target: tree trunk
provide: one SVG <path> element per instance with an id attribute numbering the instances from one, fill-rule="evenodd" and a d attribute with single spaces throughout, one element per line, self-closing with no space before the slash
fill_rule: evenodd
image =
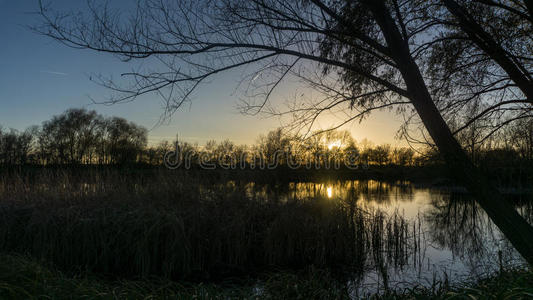
<path id="1" fill-rule="evenodd" d="M 527 8 L 530 18 L 532 18 L 533 20 L 533 1 L 529 0 L 525 0 L 523 1 Z"/>
<path id="2" fill-rule="evenodd" d="M 410 99 L 426 128 L 439 149 L 452 173 L 458 181 L 464 184 L 469 191 L 475 196 L 476 200 L 495 224 L 529 264 L 533 266 L 533 229 L 509 202 L 505 200 L 499 192 L 470 160 L 451 132 L 434 103 L 418 67 L 411 55 L 408 47 L 401 35 L 394 20 L 388 10 L 383 1 L 367 0 L 366 3 L 372 12 L 381 29 L 406 84 Z"/>

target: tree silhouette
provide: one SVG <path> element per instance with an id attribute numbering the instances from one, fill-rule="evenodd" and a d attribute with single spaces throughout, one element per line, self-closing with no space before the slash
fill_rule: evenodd
<path id="1" fill-rule="evenodd" d="M 3 132 L 0 127 L 0 163 L 5 165 L 24 164 L 28 162 L 32 145 L 34 141 L 35 137 L 35 127 L 31 127 L 23 132 L 19 132 L 13 129 L 8 132 Z"/>
<path id="2" fill-rule="evenodd" d="M 55 116 L 50 120 L 44 122 L 41 131 L 37 133 L 37 129 L 33 130 L 38 137 L 38 147 L 43 164 L 87 164 L 100 163 L 123 164 L 137 162 L 147 143 L 147 129 L 117 117 L 107 119 L 99 115 L 94 111 L 88 111 L 84 109 L 69 109 L 65 113 Z"/>
<path id="3" fill-rule="evenodd" d="M 448 126 L 442 105 L 453 96 L 444 89 L 432 89 L 425 76 L 432 70 L 427 63 L 439 38 L 438 31 L 449 24 L 446 20 L 437 22 L 428 16 L 428 5 L 437 5 L 437 9 L 445 7 L 460 21 L 456 29 L 469 36 L 487 54 L 485 59 L 509 73 L 501 55 L 491 55 L 497 48 L 487 47 L 487 40 L 477 30 L 474 37 L 453 7 L 454 1 L 381 0 L 337 1 L 305 0 L 288 2 L 279 0 L 163 1 L 152 0 L 139 5 L 137 12 L 127 23 L 104 6 L 91 5 L 91 15 L 87 20 L 75 15 L 56 14 L 41 4 L 40 11 L 45 23 L 35 30 L 75 48 L 85 48 L 117 55 L 124 60 L 157 59 L 163 69 L 133 72 L 122 75 L 131 77 L 132 86 L 124 87 L 111 80 L 98 77 L 99 83 L 119 93 L 110 103 L 129 101 L 140 95 L 157 91 L 166 102 L 166 113 L 171 114 L 190 98 L 195 89 L 208 78 L 216 74 L 245 66 L 255 69 L 249 77 L 249 85 L 254 91 L 243 109 L 247 113 L 257 113 L 265 110 L 275 114 L 285 114 L 269 107 L 268 102 L 273 90 L 288 76 L 294 76 L 323 95 L 321 99 L 311 102 L 300 99 L 287 111 L 310 130 L 319 116 L 328 111 L 342 111 L 347 116 L 337 127 L 354 120 L 360 120 L 374 110 L 395 107 L 401 112 L 416 113 L 456 179 L 463 183 L 474 194 L 480 205 L 529 263 L 533 265 L 533 229 L 498 192 L 479 169 L 472 163 Z M 439 52 L 447 58 L 457 56 L 448 47 Z M 476 77 L 478 70 L 464 67 L 464 71 Z M 496 99 L 495 110 L 508 99 Z M 512 82 L 521 86 L 520 78 L 509 76 Z M 511 38 L 514 42 L 523 43 L 525 39 Z M 493 40 L 498 46 L 503 41 Z M 481 92 L 479 96 L 492 96 Z"/>
<path id="4" fill-rule="evenodd" d="M 533 96 L 533 81 L 530 73 L 532 60 L 531 53 L 532 23 L 527 7 L 528 1 L 463 1 L 444 0 L 440 1 L 428 1 L 422 5 L 428 12 L 426 17 L 436 29 L 430 43 L 421 44 L 420 49 L 428 48 L 432 49 L 427 61 L 428 69 L 428 84 L 443 116 L 447 119 L 457 123 L 452 127 L 454 134 L 464 131 L 471 131 L 478 121 L 484 122 L 484 129 L 476 133 L 479 137 L 476 147 L 501 129 L 518 120 L 531 119 L 531 107 Z M 477 108 L 475 113 L 471 111 L 472 105 L 474 101 Z"/>

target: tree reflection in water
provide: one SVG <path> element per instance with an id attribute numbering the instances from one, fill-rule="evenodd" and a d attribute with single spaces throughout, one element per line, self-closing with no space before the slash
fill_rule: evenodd
<path id="1" fill-rule="evenodd" d="M 513 264 L 521 260 L 513 248 L 471 196 L 459 193 L 433 193 L 430 200 L 431 208 L 424 212 L 424 220 L 427 224 L 427 228 L 431 245 L 438 248 L 451 250 L 453 256 L 460 258 L 474 272 L 484 271 L 488 272 L 493 271 L 495 266 Z M 517 197 L 512 201 L 519 212 L 528 220 L 532 220 L 532 202 L 525 198 Z"/>
<path id="2" fill-rule="evenodd" d="M 467 195 L 446 190 L 417 186 L 409 182 L 401 181 L 351 180 L 326 180 L 314 182 L 284 182 L 280 183 L 232 182 L 228 184 L 238 191 L 245 191 L 251 200 L 278 201 L 286 203 L 312 202 L 339 203 L 348 211 L 347 215 L 352 216 L 348 232 L 354 235 L 351 239 L 359 242 L 353 247 L 354 259 L 359 267 L 354 279 L 358 284 L 379 283 L 419 282 L 424 281 L 430 282 L 436 277 L 448 277 L 460 280 L 461 276 L 479 276 L 499 270 L 500 264 L 507 265 L 520 263 L 521 259 L 508 242 L 471 197 Z M 518 211 L 528 220 L 533 220 L 533 202 L 527 197 L 515 197 L 514 202 Z"/>

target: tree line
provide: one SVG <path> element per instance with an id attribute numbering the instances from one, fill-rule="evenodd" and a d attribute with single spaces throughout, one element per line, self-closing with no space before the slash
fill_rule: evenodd
<path id="1" fill-rule="evenodd" d="M 157 144 L 148 145 L 148 132 L 146 128 L 118 117 L 105 117 L 95 112 L 84 109 L 70 109 L 44 122 L 39 126 L 31 126 L 23 131 L 0 129 L 0 165 L 111 165 L 134 164 L 162 165 L 166 153 L 173 151 L 177 142 L 181 153 L 188 153 L 193 164 L 199 164 L 200 160 L 216 164 L 232 159 L 239 164 L 249 164 L 258 159 L 267 164 L 277 163 L 281 165 L 287 164 L 289 158 L 308 165 L 323 167 L 330 161 L 347 159 L 348 154 L 357 159 L 357 163 L 363 165 L 394 166 L 424 166 L 443 162 L 437 151 L 430 147 L 415 149 L 407 147 L 392 147 L 388 144 L 376 145 L 366 139 L 357 142 L 347 130 L 335 130 L 319 132 L 304 139 L 281 128 L 276 129 L 259 136 L 255 144 L 249 145 L 239 145 L 229 140 L 219 141 L 211 140 L 202 145 L 182 141 L 163 141 Z M 476 132 L 459 135 L 459 139 L 477 163 L 492 162 L 504 163 L 533 160 L 533 122 L 521 121 L 518 126 L 509 127 L 500 135 L 495 135 L 480 144 L 475 141 Z"/>
<path id="2" fill-rule="evenodd" d="M 4 165 L 25 164 L 40 164 L 44 165 L 57 164 L 120 164 L 137 162 L 147 143 L 147 130 L 143 127 L 119 117 L 106 118 L 93 111 L 88 111 L 84 109 L 69 109 L 63 113 L 53 117 L 39 126 L 32 126 L 21 132 L 12 129 L 8 131 L 0 129 L 0 163 Z"/>

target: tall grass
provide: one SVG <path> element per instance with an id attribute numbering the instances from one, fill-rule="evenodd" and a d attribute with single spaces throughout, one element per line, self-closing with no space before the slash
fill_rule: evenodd
<path id="1" fill-rule="evenodd" d="M 272 193 L 256 193 L 250 197 L 249 185 L 220 178 L 204 178 L 201 174 L 172 172 L 166 170 L 127 173 L 109 170 L 92 170 L 81 172 L 73 170 L 40 170 L 31 173 L 13 172 L 0 174 L 0 251 L 22 253 L 42 261 L 50 262 L 61 269 L 70 272 L 88 271 L 106 275 L 133 278 L 156 276 L 174 279 L 201 280 L 215 280 L 228 276 L 249 275 L 270 270 L 287 269 L 300 269 L 310 266 L 346 271 L 361 275 L 366 269 L 378 266 L 405 264 L 411 250 L 406 222 L 399 214 L 388 216 L 379 211 L 363 211 L 354 204 L 357 199 L 332 199 L 322 196 L 293 200 L 281 201 Z"/>
<path id="2" fill-rule="evenodd" d="M 327 271 L 312 268 L 296 273 L 283 272 L 263 275 L 258 282 L 228 282 L 200 284 L 179 283 L 162 279 L 138 280 L 119 280 L 115 281 L 103 280 L 90 274 L 72 277 L 25 256 L 0 254 L 0 299 L 277 299 L 359 299 L 346 281 L 339 281 Z M 389 291 L 384 293 L 363 295 L 361 299 L 399 299 L 529 299 L 533 298 L 533 272 L 521 269 L 504 271 L 481 280 L 459 286 L 450 286 L 437 281 L 432 287 L 413 287 L 398 291 Z"/>

